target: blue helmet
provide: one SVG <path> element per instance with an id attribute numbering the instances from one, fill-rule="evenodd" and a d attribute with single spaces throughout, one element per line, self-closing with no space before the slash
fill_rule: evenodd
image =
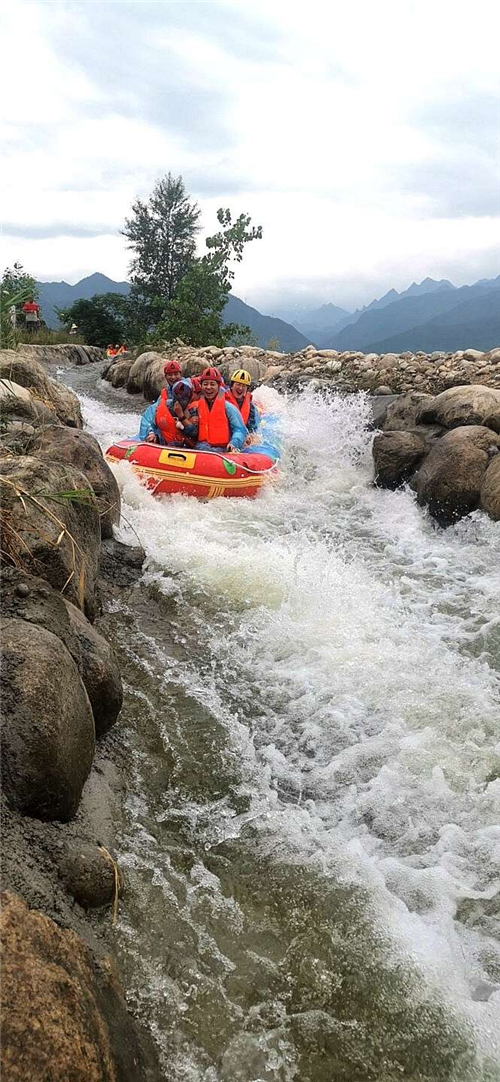
<path id="1" fill-rule="evenodd" d="M 193 388 L 190 380 L 186 378 L 181 378 L 174 383 L 172 389 L 172 396 L 182 404 L 188 404 L 193 395 Z"/>

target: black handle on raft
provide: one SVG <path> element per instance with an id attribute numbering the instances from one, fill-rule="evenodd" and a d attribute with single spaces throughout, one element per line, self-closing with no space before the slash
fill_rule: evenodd
<path id="1" fill-rule="evenodd" d="M 184 463 L 186 460 L 186 455 L 182 453 L 169 451 L 169 458 L 180 458 Z"/>

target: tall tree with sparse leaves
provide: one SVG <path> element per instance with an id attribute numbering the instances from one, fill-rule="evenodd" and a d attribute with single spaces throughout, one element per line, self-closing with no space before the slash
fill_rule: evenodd
<path id="1" fill-rule="evenodd" d="M 199 259 L 194 259 L 179 285 L 168 307 L 166 315 L 157 328 L 157 336 L 171 340 L 179 337 L 188 344 L 199 346 L 210 344 L 224 346 L 233 338 L 250 333 L 249 329 L 236 324 L 225 324 L 221 318 L 228 298 L 234 273 L 230 265 L 232 261 L 241 262 L 245 245 L 253 240 L 262 238 L 262 226 L 251 226 L 251 217 L 243 213 L 233 222 L 229 209 L 220 208 L 217 213 L 217 219 L 222 228 L 219 232 L 205 239 L 208 253 Z"/>
<path id="2" fill-rule="evenodd" d="M 130 266 L 132 289 L 132 302 L 137 310 L 142 309 L 144 322 L 154 325 L 159 321 L 194 258 L 200 214 L 199 206 L 190 199 L 181 176 L 175 178 L 170 172 L 166 177 L 157 182 L 149 199 L 145 202 L 138 198 L 133 204 L 131 217 L 126 219 L 123 233 L 133 254 Z"/>

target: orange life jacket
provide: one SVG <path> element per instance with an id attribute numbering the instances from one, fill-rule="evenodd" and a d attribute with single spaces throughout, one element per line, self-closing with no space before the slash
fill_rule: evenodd
<path id="1" fill-rule="evenodd" d="M 213 446 L 226 446 L 230 441 L 230 429 L 225 410 L 226 394 L 221 390 L 217 395 L 210 410 L 204 397 L 200 398 L 196 403 L 199 421 L 198 442 L 207 442 Z"/>
<path id="2" fill-rule="evenodd" d="M 239 402 L 230 390 L 226 394 L 227 401 L 229 401 L 240 410 L 245 425 L 248 425 L 250 410 L 252 399 L 251 393 L 246 392 L 244 398 Z"/>
<path id="3" fill-rule="evenodd" d="M 163 438 L 167 443 L 177 443 L 182 444 L 184 441 L 184 436 L 182 431 L 176 427 L 176 419 L 171 413 L 167 403 L 167 392 L 165 388 L 161 391 L 160 401 L 155 416 L 155 422 L 160 431 Z"/>

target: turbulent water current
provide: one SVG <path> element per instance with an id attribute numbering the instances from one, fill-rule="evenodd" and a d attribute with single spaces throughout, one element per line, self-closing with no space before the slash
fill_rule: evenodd
<path id="1" fill-rule="evenodd" d="M 478 512 L 446 532 L 436 527 L 407 492 L 389 493 L 371 488 L 369 405 L 364 396 L 321 398 L 310 393 L 287 401 L 269 389 L 258 393 L 280 414 L 285 449 L 280 477 L 255 500 L 152 498 L 124 462 L 116 467 L 125 516 L 118 537 L 146 549 L 144 578 L 112 612 L 127 691 L 121 729 L 131 762 L 120 855 L 130 885 L 118 932 L 120 962 L 131 1005 L 158 1042 L 164 1078 L 172 1082 L 392 1082 L 397 1079 L 436 1082 L 496 1082 L 500 1077 L 500 693 L 500 527 Z M 137 402 L 90 384 L 79 388 L 87 427 L 104 446 L 137 430 Z"/>

